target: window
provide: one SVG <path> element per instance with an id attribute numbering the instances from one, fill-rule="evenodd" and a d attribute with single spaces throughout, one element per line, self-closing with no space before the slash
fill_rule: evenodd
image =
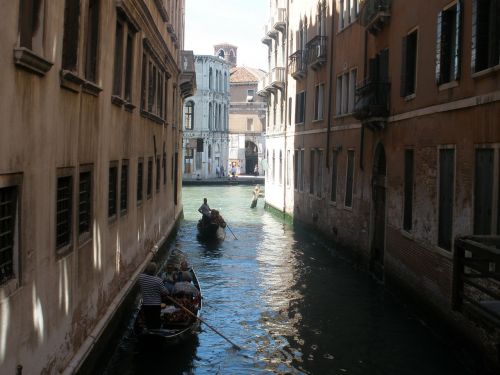
<path id="1" fill-rule="evenodd" d="M 211 67 L 209 69 L 209 90 L 212 90 L 213 88 L 213 71 Z"/>
<path id="2" fill-rule="evenodd" d="M 315 154 L 316 152 L 313 148 L 310 152 L 310 171 L 309 169 L 310 177 L 310 182 L 309 193 L 314 195 L 316 178 L 315 175 Z"/>
<path id="3" fill-rule="evenodd" d="M 353 197 L 354 163 L 354 150 L 348 150 L 347 153 L 347 169 L 346 178 L 345 201 L 345 206 L 348 207 L 352 207 L 353 201 Z"/>
<path id="4" fill-rule="evenodd" d="M 438 14 L 437 25 L 436 63 L 436 80 L 439 85 L 458 79 L 460 74 L 460 60 L 461 17 L 462 2 L 459 0 L 454 5 L 442 11 Z"/>
<path id="5" fill-rule="evenodd" d="M 283 161 L 282 150 L 280 150 L 279 155 L 279 172 L 278 170 L 279 178 L 279 185 L 282 185 L 283 181 Z"/>
<path id="6" fill-rule="evenodd" d="M 251 118 L 247 118 L 247 122 L 246 129 L 248 131 L 254 131 L 253 123 L 253 119 Z"/>
<path id="7" fill-rule="evenodd" d="M 353 69 L 349 71 L 342 74 L 337 77 L 336 100 L 336 115 L 338 116 L 345 115 L 350 113 L 354 110 L 355 96 L 355 91 L 357 75 L 357 69 Z"/>
<path id="8" fill-rule="evenodd" d="M 287 165 L 286 182 L 286 186 L 290 186 L 290 177 L 292 170 L 291 171 L 292 165 L 292 155 L 290 150 L 287 150 Z"/>
<path id="9" fill-rule="evenodd" d="M 317 170 L 315 178 L 316 178 L 315 188 L 315 192 L 316 196 L 321 198 L 322 197 L 323 175 L 323 151 L 321 150 L 316 150 L 316 161 L 317 165 L 316 170 Z"/>
<path id="10" fill-rule="evenodd" d="M 439 201 L 438 224 L 438 246 L 447 250 L 451 250 L 452 242 L 453 209 L 454 197 L 454 176 L 455 150 L 451 148 L 439 149 Z"/>
<path id="11" fill-rule="evenodd" d="M 296 95 L 295 120 L 297 124 L 306 122 L 305 121 L 305 113 L 306 97 L 306 93 L 307 92 L 303 91 Z"/>
<path id="12" fill-rule="evenodd" d="M 488 147 L 481 147 L 476 149 L 475 164 L 474 199 L 474 235 L 500 235 L 500 149 Z"/>
<path id="13" fill-rule="evenodd" d="M 159 59 L 157 59 L 150 46 L 148 41 L 146 39 L 143 45 L 144 49 L 142 66 L 141 89 L 141 114 L 144 116 L 160 122 L 165 119 L 166 111 L 166 89 L 168 85 L 168 80 L 170 76 Z M 175 94 L 172 99 L 175 100 Z"/>
<path id="14" fill-rule="evenodd" d="M 133 67 L 133 44 L 136 30 L 119 15 L 118 14 L 117 19 L 115 35 L 115 49 L 114 66 L 113 89 L 113 95 L 120 97 L 129 102 L 131 101 L 131 91 Z M 123 80 L 126 84 L 122 84 Z"/>
<path id="15" fill-rule="evenodd" d="M 208 114 L 208 122 L 209 130 L 212 130 L 213 124 L 213 107 L 211 102 L 209 103 Z"/>
<path id="16" fill-rule="evenodd" d="M 194 107 L 194 103 L 193 101 L 189 101 L 186 103 L 185 110 L 185 128 L 188 130 L 192 130 L 193 128 L 193 123 Z"/>
<path id="17" fill-rule="evenodd" d="M 118 172 L 118 162 L 111 162 L 110 164 L 109 171 L 108 176 L 109 174 L 108 187 L 108 218 L 115 218 L 117 211 L 117 194 Z"/>
<path id="18" fill-rule="evenodd" d="M 20 0 L 20 14 L 19 18 L 20 22 L 20 30 L 19 35 L 20 41 L 20 45 L 41 55 L 43 51 L 44 26 L 45 22 L 44 15 L 45 17 L 45 0 Z"/>
<path id="19" fill-rule="evenodd" d="M 72 200 L 73 178 L 65 169 L 57 173 L 61 175 L 57 179 L 56 208 L 56 250 L 58 254 L 68 250 L 72 239 Z"/>
<path id="20" fill-rule="evenodd" d="M 294 153 L 294 189 L 298 190 L 298 180 L 300 164 L 299 163 L 299 154 L 300 150 L 295 150 Z"/>
<path id="21" fill-rule="evenodd" d="M 138 162 L 137 177 L 137 188 L 136 199 L 138 204 L 142 203 L 143 195 L 143 167 L 144 169 L 143 163 L 143 159 L 139 158 Z"/>
<path id="22" fill-rule="evenodd" d="M 166 185 L 167 181 L 167 159 L 166 152 L 163 152 L 163 158 L 162 162 L 163 170 L 163 184 Z"/>
<path id="23" fill-rule="evenodd" d="M 291 125 L 292 123 L 292 99 L 293 98 L 289 97 L 288 102 L 288 125 Z"/>
<path id="24" fill-rule="evenodd" d="M 73 1 L 71 0 L 65 0 L 64 21 L 63 47 L 62 56 L 62 69 L 76 72 L 77 70 L 79 32 L 80 10 L 80 0 Z"/>
<path id="25" fill-rule="evenodd" d="M 314 120 L 322 120 L 323 118 L 324 93 L 324 84 L 320 84 L 315 86 L 315 105 Z"/>
<path id="26" fill-rule="evenodd" d="M 156 191 L 159 192 L 161 184 L 161 170 L 160 157 L 159 154 L 156 158 Z"/>
<path id="27" fill-rule="evenodd" d="M 247 92 L 247 96 L 246 100 L 247 102 L 251 102 L 255 99 L 254 98 L 255 93 L 253 89 L 248 89 Z"/>
<path id="28" fill-rule="evenodd" d="M 406 149 L 404 157 L 405 158 L 404 162 L 405 164 L 404 177 L 404 196 L 403 219 L 403 229 L 408 232 L 412 230 L 413 205 L 414 179 L 414 150 L 410 149 Z"/>
<path id="29" fill-rule="evenodd" d="M 123 159 L 121 168 L 120 185 L 120 211 L 121 215 L 125 214 L 127 212 L 128 208 L 128 191 L 129 169 L 129 165 L 128 160 L 124 160 Z"/>
<path id="30" fill-rule="evenodd" d="M 415 30 L 402 39 L 402 56 L 401 79 L 401 89 L 400 93 L 402 97 L 406 97 L 415 94 L 416 86 L 417 51 L 418 32 L 419 31 Z"/>
<path id="31" fill-rule="evenodd" d="M 21 182 L 20 176 L 0 176 L 0 286 L 15 277 L 18 266 L 19 252 L 18 246 L 19 242 L 18 238 L 19 228 L 19 186 Z"/>
<path id="32" fill-rule="evenodd" d="M 472 71 L 477 72 L 500 64 L 500 27 L 499 23 L 500 15 L 500 0 L 473 0 L 472 5 Z"/>
<path id="33" fill-rule="evenodd" d="M 272 162 L 271 177 L 273 184 L 276 180 L 276 163 L 275 150 L 273 150 L 272 155 Z"/>
<path id="34" fill-rule="evenodd" d="M 147 181 L 147 190 L 146 195 L 147 193 L 147 199 L 150 199 L 152 195 L 152 186 L 153 162 L 153 158 L 149 156 L 148 161 Z"/>
<path id="35" fill-rule="evenodd" d="M 341 30 L 346 27 L 350 24 L 355 21 L 359 11 L 359 0 L 340 0 L 339 26 Z"/>
<path id="36" fill-rule="evenodd" d="M 331 188 L 330 199 L 333 203 L 337 201 L 337 187 L 338 165 L 338 151 L 333 151 L 332 154 L 332 164 L 331 171 L 332 169 L 331 182 Z"/>
<path id="37" fill-rule="evenodd" d="M 78 233 L 81 237 L 81 235 L 90 233 L 91 228 L 92 210 L 92 177 L 91 166 L 81 166 L 79 176 L 78 210 Z"/>
<path id="38" fill-rule="evenodd" d="M 89 0 L 88 7 L 86 31 L 87 29 L 86 37 L 85 76 L 86 79 L 95 83 L 97 79 L 97 64 L 99 36 L 99 10 L 100 0 Z"/>
<path id="39" fill-rule="evenodd" d="M 185 149 L 184 164 L 184 172 L 185 174 L 189 174 L 193 172 L 192 168 L 193 164 L 194 150 L 191 148 L 187 148 Z"/>

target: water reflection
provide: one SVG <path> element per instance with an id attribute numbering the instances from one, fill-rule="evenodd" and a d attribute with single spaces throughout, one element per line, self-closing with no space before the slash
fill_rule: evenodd
<path id="1" fill-rule="evenodd" d="M 338 252 L 309 233 L 295 230 L 258 206 L 254 211 L 249 209 L 252 187 L 233 186 L 209 188 L 188 187 L 183 190 L 185 219 L 172 246 L 188 255 L 190 263 L 196 271 L 204 294 L 204 306 L 202 318 L 244 349 L 235 351 L 228 342 L 208 328 L 202 325 L 199 333 L 191 342 L 153 357 L 140 357 L 133 343 L 133 338 L 123 339 L 115 362 L 120 363 L 119 369 L 109 365 L 107 374 L 260 374 L 264 373 L 291 374 L 470 374 L 454 355 L 451 348 L 424 326 L 403 306 L 367 275 L 354 269 Z M 197 209 L 203 196 L 207 196 L 210 207 L 219 209 L 237 238 L 226 232 L 225 241 L 209 242 L 201 241 L 196 236 Z"/>

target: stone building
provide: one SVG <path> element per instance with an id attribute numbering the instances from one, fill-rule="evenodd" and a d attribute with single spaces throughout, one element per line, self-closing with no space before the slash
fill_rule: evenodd
<path id="1" fill-rule="evenodd" d="M 233 67 L 230 72 L 230 85 L 231 99 L 229 115 L 229 165 L 235 164 L 239 170 L 239 174 L 263 174 L 262 161 L 265 151 L 265 140 L 264 135 L 267 104 L 262 96 L 256 94 L 259 80 L 266 74 L 262 70 L 245 67 Z"/>
<path id="2" fill-rule="evenodd" d="M 227 150 L 228 144 L 228 120 L 230 91 L 229 86 L 229 63 L 217 56 L 205 55 L 195 55 L 195 66 L 197 87 L 196 94 L 187 98 L 184 105 L 183 128 L 183 179 L 198 179 L 215 178 L 217 166 L 226 166 L 228 158 Z"/>
<path id="3" fill-rule="evenodd" d="M 481 347 L 488 358 L 498 362 L 500 329 L 499 296 L 493 292 L 498 286 L 498 257 L 494 250 L 479 246 L 482 265 L 473 277 L 481 281 L 473 297 L 464 297 L 474 284 L 471 280 L 464 288 L 464 265 L 472 263 L 456 245 L 458 237 L 467 235 L 500 236 L 500 220 L 500 36 L 496 22 L 500 14 L 500 0 L 431 0 L 369 0 L 285 1 L 270 1 L 271 17 L 265 28 L 262 41 L 269 46 L 269 74 L 260 81 L 258 93 L 267 97 L 269 103 L 266 140 L 269 171 L 266 176 L 266 204 L 320 231 L 337 243 L 344 244 L 381 280 L 407 291 L 458 331 Z"/>
<path id="4" fill-rule="evenodd" d="M 182 211 L 179 159 L 183 96 L 191 95 L 195 84 L 194 72 L 188 70 L 190 53 L 182 54 L 184 31 L 184 2 L 123 0 L 29 1 L 2 1 L 1 9 L 3 20 L 0 26 L 0 62 L 2 66 L 0 141 L 0 374 L 76 373 L 125 296 L 134 284 L 137 275 L 172 230 Z"/>

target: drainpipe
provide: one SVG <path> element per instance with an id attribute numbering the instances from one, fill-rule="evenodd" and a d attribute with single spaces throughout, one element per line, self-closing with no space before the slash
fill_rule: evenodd
<path id="1" fill-rule="evenodd" d="M 330 148 L 330 136 L 332 124 L 332 117 L 331 113 L 332 109 L 332 103 L 333 89 L 332 85 L 333 79 L 333 72 L 335 64 L 333 60 L 334 40 L 335 35 L 334 22 L 335 8 L 332 6 L 331 28 L 330 39 L 330 63 L 329 82 L 328 105 L 328 115 L 327 129 L 326 150 L 325 154 L 326 160 L 326 166 L 328 170 L 330 166 L 329 161 L 330 160 L 329 156 Z M 336 4 L 336 2 L 333 3 Z"/>
<path id="2" fill-rule="evenodd" d="M 365 127 L 362 121 L 361 125 L 360 140 L 360 166 L 359 164 L 360 170 L 364 170 L 364 147 Z M 363 79 L 365 83 L 368 75 L 367 72 L 367 68 L 368 61 L 367 57 L 368 39 L 368 32 L 365 28 L 364 37 L 364 70 Z"/>
<path id="3" fill-rule="evenodd" d="M 288 177 L 288 168 L 287 145 L 287 134 L 288 104 L 288 64 L 289 42 L 288 34 L 289 30 L 289 4 L 290 0 L 287 0 L 286 15 L 286 35 L 285 56 L 283 56 L 285 67 L 285 77 L 284 75 L 285 82 L 284 93 L 285 105 L 284 118 L 285 116 L 284 127 L 284 154 L 283 156 L 285 160 L 283 164 L 284 166 L 284 171 L 283 175 L 285 180 L 283 184 L 283 216 L 287 215 L 286 214 L 286 208 L 287 186 L 286 182 Z"/>

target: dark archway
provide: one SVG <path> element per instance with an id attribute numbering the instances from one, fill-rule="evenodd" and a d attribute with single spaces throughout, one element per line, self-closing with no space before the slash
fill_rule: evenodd
<path id="1" fill-rule="evenodd" d="M 250 141 L 246 141 L 245 144 L 245 174 L 254 174 L 256 164 L 257 166 L 258 164 L 258 148 L 256 144 L 254 142 Z"/>
<path id="2" fill-rule="evenodd" d="M 371 245 L 371 249 L 370 268 L 374 275 L 380 280 L 384 280 L 384 257 L 385 247 L 386 225 L 386 153 L 383 145 L 380 142 L 377 146 L 374 157 L 372 177 L 372 213 L 371 234 L 372 238 Z"/>

